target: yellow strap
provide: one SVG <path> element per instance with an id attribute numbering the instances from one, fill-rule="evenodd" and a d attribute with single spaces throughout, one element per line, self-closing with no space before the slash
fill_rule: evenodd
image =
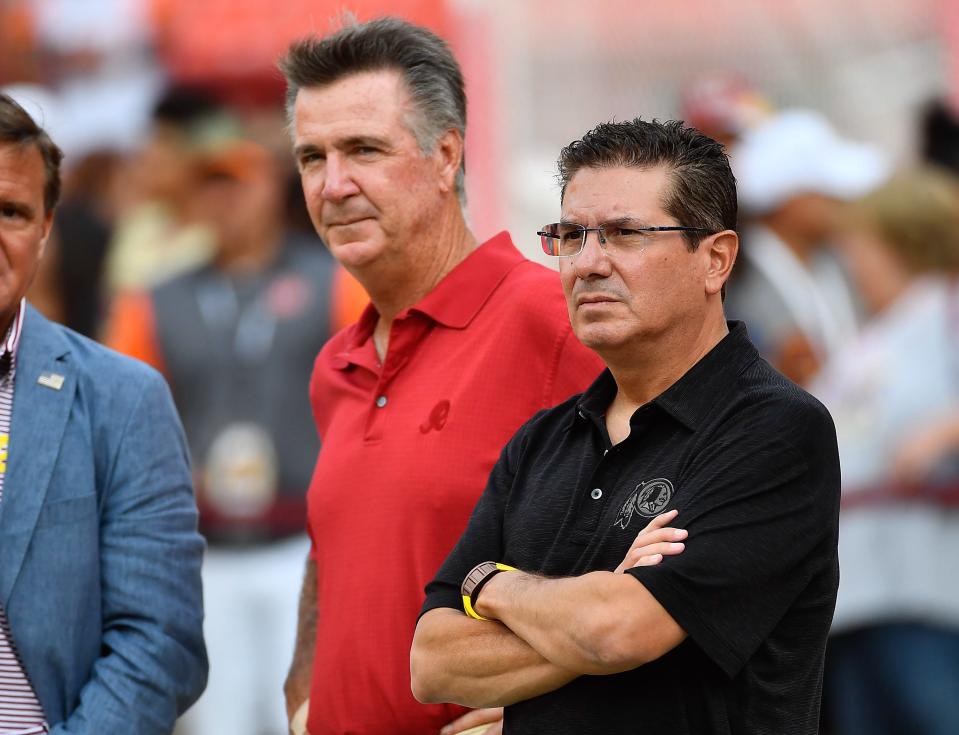
<path id="1" fill-rule="evenodd" d="M 471 603 L 470 596 L 462 596 L 464 610 L 468 616 L 477 620 L 487 621 L 490 619 L 480 616 L 473 608 Z M 494 564 L 499 571 L 518 571 L 517 568 L 498 562 Z"/>
<path id="2" fill-rule="evenodd" d="M 472 618 L 477 620 L 488 621 L 489 619 L 481 616 L 474 611 L 472 607 L 471 601 L 469 597 L 464 595 L 462 596 L 464 609 L 467 615 Z"/>

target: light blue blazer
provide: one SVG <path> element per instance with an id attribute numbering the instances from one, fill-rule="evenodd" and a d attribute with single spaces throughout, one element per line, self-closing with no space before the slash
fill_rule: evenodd
<path id="1" fill-rule="evenodd" d="M 202 635 L 201 559 L 204 545 L 197 531 L 197 514 L 183 432 L 164 380 L 153 370 L 48 321 L 28 305 L 18 350 L 9 454 L 0 511 L 0 594 L 21 659 L 55 735 L 165 735 L 172 731 L 176 717 L 195 701 L 205 686 L 208 665 Z"/>

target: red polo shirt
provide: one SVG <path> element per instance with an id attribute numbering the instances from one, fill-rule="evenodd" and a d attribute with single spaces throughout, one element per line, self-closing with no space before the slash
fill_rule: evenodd
<path id="1" fill-rule="evenodd" d="M 464 711 L 460 706 L 418 704 L 410 693 L 409 652 L 424 589 L 460 535 L 503 446 L 520 425 L 538 411 L 587 388 L 602 367 L 597 356 L 583 347 L 572 334 L 557 274 L 522 257 L 504 232 L 479 247 L 418 304 L 398 315 L 393 324 L 386 359 L 380 366 L 372 336 L 378 313 L 370 306 L 357 324 L 335 335 L 318 355 L 311 383 L 311 399 L 322 443 L 308 498 L 310 531 L 318 581 L 318 631 L 308 727 L 312 735 L 424 735 L 435 732 Z"/>

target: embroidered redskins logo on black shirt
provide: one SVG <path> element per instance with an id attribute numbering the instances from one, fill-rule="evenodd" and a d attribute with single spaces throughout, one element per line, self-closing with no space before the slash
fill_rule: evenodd
<path id="1" fill-rule="evenodd" d="M 658 478 L 640 483 L 626 500 L 613 525 L 626 529 L 635 513 L 648 518 L 654 517 L 662 512 L 671 500 L 673 493 L 673 486 L 670 480 L 663 478 Z"/>

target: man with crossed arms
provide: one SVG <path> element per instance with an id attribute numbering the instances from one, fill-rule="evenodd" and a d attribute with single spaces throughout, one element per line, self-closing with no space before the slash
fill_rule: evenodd
<path id="1" fill-rule="evenodd" d="M 738 250 L 735 183 L 721 145 L 682 124 L 635 121 L 600 125 L 560 154 L 562 221 L 540 231 L 546 253 L 557 257 L 572 326 L 578 339 L 602 357 L 608 368 L 586 392 L 529 420 L 505 447 L 463 536 L 430 585 L 411 651 L 412 689 L 420 701 L 451 701 L 473 706 L 505 705 L 505 734 L 736 733 L 807 735 L 817 733 L 823 657 L 838 586 L 837 533 L 839 477 L 835 431 L 826 409 L 760 359 L 742 324 L 725 322 L 722 293 Z M 655 527 L 675 517 L 690 537 L 680 555 L 675 531 Z M 670 511 L 679 516 L 667 516 L 634 540 L 642 520 Z M 635 555 L 668 554 L 637 566 Z"/>

